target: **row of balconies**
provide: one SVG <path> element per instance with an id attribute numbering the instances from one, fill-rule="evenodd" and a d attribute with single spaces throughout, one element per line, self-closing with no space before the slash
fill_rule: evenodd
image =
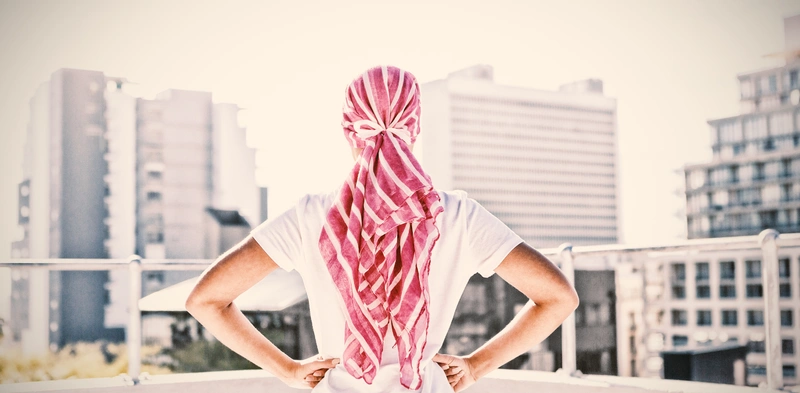
<path id="1" fill-rule="evenodd" d="M 706 191 L 710 188 L 731 188 L 731 186 L 749 186 L 758 185 L 784 180 L 795 178 L 792 172 L 787 170 L 782 171 L 774 174 L 757 173 L 750 177 L 741 177 L 737 175 L 728 176 L 726 179 L 715 181 L 707 178 L 699 187 L 694 188 L 691 192 L 693 193 Z"/>
<path id="2" fill-rule="evenodd" d="M 753 99 L 764 96 L 781 95 L 786 97 L 791 90 L 800 88 L 800 76 L 797 69 L 789 70 L 783 68 L 775 70 L 771 75 L 763 75 L 741 76 L 741 85 L 740 96 L 742 100 Z"/>
<path id="3" fill-rule="evenodd" d="M 786 197 L 776 200 L 766 201 L 762 205 L 762 200 L 758 199 L 738 201 L 734 201 L 724 205 L 720 204 L 714 204 L 701 208 L 696 211 L 689 211 L 689 215 L 696 214 L 705 214 L 721 212 L 734 208 L 754 206 L 754 207 L 766 209 L 774 209 L 780 207 L 779 203 L 784 203 L 800 201 L 800 197 Z M 751 209 L 747 209 L 749 212 Z"/>
<path id="4" fill-rule="evenodd" d="M 783 233 L 793 233 L 800 232 L 800 224 L 786 224 L 784 225 L 773 225 L 751 226 L 743 226 L 737 227 L 727 226 L 709 229 L 710 230 L 693 231 L 690 227 L 688 234 L 690 238 L 707 238 L 733 236 L 740 236 L 756 234 L 762 230 L 768 228 L 773 228 Z"/>

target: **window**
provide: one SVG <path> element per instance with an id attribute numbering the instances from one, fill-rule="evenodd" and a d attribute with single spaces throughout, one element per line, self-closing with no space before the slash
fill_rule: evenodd
<path id="1" fill-rule="evenodd" d="M 793 325 L 793 314 L 791 309 L 787 309 L 789 310 L 781 310 L 780 312 L 781 326 L 784 327 L 792 327 Z"/>
<path id="2" fill-rule="evenodd" d="M 736 291 L 734 279 L 735 279 L 735 261 L 723 261 L 719 263 L 720 277 L 719 298 L 736 298 Z"/>
<path id="3" fill-rule="evenodd" d="M 722 320 L 722 326 L 737 326 L 738 322 L 737 318 L 738 314 L 737 310 L 722 310 L 721 314 Z"/>
<path id="4" fill-rule="evenodd" d="M 597 304 L 588 304 L 585 308 L 585 322 L 587 326 L 593 326 L 598 325 L 599 316 Z"/>
<path id="5" fill-rule="evenodd" d="M 736 290 L 735 285 L 720 285 L 720 292 L 719 297 L 722 298 L 736 298 Z"/>
<path id="6" fill-rule="evenodd" d="M 712 324 L 712 318 L 711 311 L 709 310 L 698 310 L 697 313 L 697 325 L 700 326 L 711 326 Z"/>
<path id="7" fill-rule="evenodd" d="M 684 263 L 673 263 L 671 266 L 672 295 L 672 299 L 683 299 L 686 297 L 685 290 L 685 277 L 686 271 Z"/>
<path id="8" fill-rule="evenodd" d="M 672 277 L 673 281 L 681 281 L 685 280 L 685 264 L 681 263 L 674 263 L 676 264 L 672 264 Z"/>
<path id="9" fill-rule="evenodd" d="M 735 263 L 732 261 L 727 261 L 723 262 L 720 262 L 720 279 L 731 279 L 731 280 L 735 278 Z"/>
<path id="10" fill-rule="evenodd" d="M 144 280 L 147 282 L 157 283 L 159 284 L 163 284 L 165 279 L 164 272 L 162 271 L 150 271 L 152 272 L 147 272 L 146 271 Z"/>
<path id="11" fill-rule="evenodd" d="M 748 375 L 762 375 L 760 376 L 766 375 L 766 367 L 763 365 L 757 365 L 753 364 L 755 365 L 748 365 L 748 369 L 747 371 Z"/>
<path id="12" fill-rule="evenodd" d="M 776 75 L 770 75 L 768 81 L 769 79 L 769 91 L 772 92 L 777 92 L 777 80 Z"/>
<path id="13" fill-rule="evenodd" d="M 787 201 L 791 201 L 793 198 L 793 184 L 783 184 L 781 187 L 781 195 L 780 200 L 784 202 Z"/>
<path id="14" fill-rule="evenodd" d="M 631 354 L 636 354 L 636 337 L 634 336 L 629 336 L 629 346 Z"/>
<path id="15" fill-rule="evenodd" d="M 672 320 L 672 325 L 675 326 L 685 326 L 687 323 L 687 312 L 684 310 L 672 310 L 671 314 Z"/>
<path id="16" fill-rule="evenodd" d="M 611 309 L 608 303 L 602 303 L 597 305 L 598 309 L 598 313 L 599 321 L 601 325 L 608 325 L 611 320 Z"/>
<path id="17" fill-rule="evenodd" d="M 791 275 L 790 263 L 790 259 L 788 258 L 783 258 L 779 260 L 779 277 L 784 278 L 789 278 Z"/>
<path id="18" fill-rule="evenodd" d="M 685 346 L 688 345 L 688 337 L 684 335 L 673 335 L 672 338 L 672 343 L 673 347 Z"/>
<path id="19" fill-rule="evenodd" d="M 796 377 L 796 367 L 793 365 L 783 365 L 783 377 L 794 378 Z"/>
<path id="20" fill-rule="evenodd" d="M 746 297 L 749 298 L 759 298 L 763 297 L 763 288 L 761 284 L 748 284 L 746 287 Z"/>
<path id="21" fill-rule="evenodd" d="M 792 159 L 784 159 L 780 162 L 782 162 L 782 167 L 780 176 L 783 177 L 790 177 L 792 174 Z M 788 120 L 791 122 L 791 119 Z"/>
<path id="22" fill-rule="evenodd" d="M 710 287 L 707 285 L 697 285 L 696 290 L 696 298 L 703 299 L 711 298 L 710 297 Z"/>
<path id="23" fill-rule="evenodd" d="M 765 229 L 773 227 L 777 225 L 777 210 L 770 210 L 764 211 L 759 213 L 759 217 L 761 224 L 761 229 Z M 765 186 L 765 191 L 767 188 Z"/>
<path id="24" fill-rule="evenodd" d="M 149 191 L 151 192 L 147 192 L 147 199 L 150 201 L 160 201 L 161 199 L 161 193 L 159 192 Z"/>
<path id="25" fill-rule="evenodd" d="M 685 287 L 681 285 L 674 285 L 672 288 L 672 298 L 675 299 L 684 299 L 685 297 Z"/>
<path id="26" fill-rule="evenodd" d="M 750 353 L 765 353 L 765 341 L 761 340 L 762 341 L 749 341 L 747 346 Z"/>
<path id="27" fill-rule="evenodd" d="M 696 270 L 696 280 L 699 281 L 708 280 L 709 278 L 709 263 L 707 262 L 700 262 L 695 264 Z"/>
<path id="28" fill-rule="evenodd" d="M 795 354 L 794 349 L 794 340 L 792 339 L 782 339 L 781 344 L 782 350 L 782 354 L 789 355 Z"/>
<path id="29" fill-rule="evenodd" d="M 747 261 L 745 263 L 746 274 L 746 278 L 761 278 L 761 264 L 760 260 L 753 260 Z"/>
<path id="30" fill-rule="evenodd" d="M 763 326 L 764 322 L 763 311 L 759 310 L 747 310 L 747 320 L 748 326 Z"/>
<path id="31" fill-rule="evenodd" d="M 779 294 L 781 298 L 791 298 L 791 284 L 789 283 L 782 283 L 780 284 L 779 285 Z"/>
<path id="32" fill-rule="evenodd" d="M 145 236 L 148 243 L 163 243 L 164 239 L 164 237 L 163 233 L 159 230 L 152 230 L 146 232 Z"/>
<path id="33" fill-rule="evenodd" d="M 755 163 L 754 166 L 753 180 L 761 180 L 765 179 L 765 167 L 764 163 Z"/>
<path id="34" fill-rule="evenodd" d="M 584 309 L 583 305 L 579 305 L 579 307 L 575 310 L 574 311 L 575 322 L 576 326 L 584 326 Z"/>

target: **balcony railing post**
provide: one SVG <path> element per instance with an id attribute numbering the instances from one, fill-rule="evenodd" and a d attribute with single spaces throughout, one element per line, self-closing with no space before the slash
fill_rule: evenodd
<path id="1" fill-rule="evenodd" d="M 779 294 L 778 250 L 777 241 L 779 234 L 775 229 L 766 229 L 759 234 L 759 243 L 762 250 L 762 282 L 764 298 L 764 315 L 766 335 L 765 340 L 767 363 L 767 383 L 769 389 L 779 389 L 783 387 L 783 374 L 781 356 L 781 348 Z"/>
<path id="2" fill-rule="evenodd" d="M 576 356 L 576 337 L 575 314 L 573 311 L 562 324 L 562 370 L 568 375 L 574 375 L 577 369 Z M 561 268 L 562 272 L 573 287 L 575 286 L 574 264 L 572 250 L 572 245 L 568 243 L 564 243 L 559 248 L 559 253 L 561 260 Z"/>
<path id="3" fill-rule="evenodd" d="M 141 312 L 139 308 L 139 301 L 142 296 L 142 274 L 141 257 L 134 255 L 129 258 L 129 275 L 130 285 L 129 308 L 129 322 L 127 330 L 128 369 L 128 373 L 134 384 L 138 384 L 141 370 L 141 350 L 142 338 L 141 325 Z"/>

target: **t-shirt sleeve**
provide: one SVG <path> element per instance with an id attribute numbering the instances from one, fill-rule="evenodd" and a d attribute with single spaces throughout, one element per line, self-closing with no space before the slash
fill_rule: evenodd
<path id="1" fill-rule="evenodd" d="M 301 261 L 303 257 L 302 250 L 302 240 L 297 211 L 295 206 L 279 216 L 265 222 L 260 225 L 250 232 L 256 241 L 269 256 L 278 266 L 287 271 L 291 271 L 295 269 L 295 262 Z"/>
<path id="2" fill-rule="evenodd" d="M 521 238 L 499 219 L 488 211 L 476 201 L 470 198 L 465 198 L 465 205 L 467 240 L 466 250 L 476 267 L 476 271 L 484 277 L 489 277 L 494 274 L 495 269 L 516 246 L 523 242 Z"/>

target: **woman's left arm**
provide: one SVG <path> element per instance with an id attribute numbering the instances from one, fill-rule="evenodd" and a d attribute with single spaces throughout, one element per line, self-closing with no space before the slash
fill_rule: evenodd
<path id="1" fill-rule="evenodd" d="M 297 388 L 313 388 L 322 378 L 326 370 L 333 367 L 338 363 L 338 359 L 311 359 L 301 362 L 291 359 L 259 332 L 248 320 L 232 301 L 242 293 L 260 281 L 268 274 L 279 267 L 250 235 L 240 243 L 222 255 L 204 271 L 189 296 L 185 305 L 188 312 L 194 317 L 221 342 L 235 352 L 274 375 L 290 386 Z"/>

